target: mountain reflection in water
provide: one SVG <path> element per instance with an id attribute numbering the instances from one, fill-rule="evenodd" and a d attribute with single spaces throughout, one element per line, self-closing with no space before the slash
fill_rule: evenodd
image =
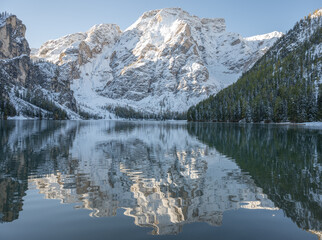
<path id="1" fill-rule="evenodd" d="M 1 221 L 8 222 L 18 219 L 19 213 L 23 208 L 23 199 L 29 186 L 34 186 L 48 199 L 59 199 L 63 203 L 77 203 L 77 208 L 91 209 L 90 216 L 96 217 L 115 216 L 118 208 L 124 209 L 127 216 L 133 217 L 136 225 L 153 228 L 152 234 L 178 234 L 185 223 L 206 222 L 214 226 L 222 226 L 223 212 L 240 208 L 273 210 L 281 209 L 301 228 L 315 231 L 320 235 L 321 227 L 321 154 L 322 146 L 321 131 L 280 127 L 225 124 L 200 124 L 145 122 L 98 121 L 94 122 L 70 121 L 8 121 L 0 124 L 0 213 Z"/>

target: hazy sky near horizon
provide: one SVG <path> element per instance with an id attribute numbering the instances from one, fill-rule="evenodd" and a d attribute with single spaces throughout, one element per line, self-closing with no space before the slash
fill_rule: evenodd
<path id="1" fill-rule="evenodd" d="M 198 17 L 217 18 L 225 18 L 227 27 L 227 31 L 236 32 L 245 37 L 276 31 L 286 32 L 300 19 L 317 9 L 322 7 L 321 0 L 210 0 L 113 0 L 56 0 L 52 1 L 42 0 L 1 0 L 0 5 L 0 12 L 6 11 L 14 14 L 23 21 L 27 28 L 26 37 L 31 47 L 38 47 L 47 40 L 55 39 L 68 34 L 78 32 L 84 32 L 94 25 L 101 23 L 113 23 L 118 24 L 123 31 L 134 22 L 146 11 L 163 8 L 174 7 L 179 7 Z"/>

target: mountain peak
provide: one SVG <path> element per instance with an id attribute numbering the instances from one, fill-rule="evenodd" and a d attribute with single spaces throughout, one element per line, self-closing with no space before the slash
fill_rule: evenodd
<path id="1" fill-rule="evenodd" d="M 142 14 L 140 18 L 133 24 L 125 30 L 131 30 L 136 28 L 141 29 L 155 25 L 161 24 L 164 25 L 169 25 L 177 21 L 182 21 L 190 25 L 209 25 L 213 30 L 218 31 L 225 31 L 226 27 L 225 24 L 225 20 L 222 18 L 212 18 L 214 19 L 206 18 L 200 18 L 196 16 L 190 14 L 186 11 L 180 8 L 163 8 L 165 9 L 160 9 L 148 11 Z M 201 26 L 196 26 L 199 27 Z"/>
<path id="2" fill-rule="evenodd" d="M 273 32 L 265 34 L 252 36 L 250 37 L 245 38 L 245 40 L 250 41 L 260 41 L 265 39 L 266 40 L 274 38 L 279 38 L 283 36 L 284 34 L 282 32 L 274 31 Z"/>
<path id="3" fill-rule="evenodd" d="M 48 41 L 43 44 L 36 55 L 36 57 L 43 58 L 54 63 L 59 64 L 63 64 L 67 62 L 71 62 L 78 59 L 79 50 L 80 46 L 87 52 L 87 57 L 91 58 L 93 54 L 96 54 L 101 52 L 104 46 L 114 44 L 122 32 L 117 24 L 97 24 L 92 27 L 86 32 L 83 33 L 81 32 L 67 35 L 57 39 Z"/>
<path id="4" fill-rule="evenodd" d="M 1 35 L 0 44 L 0 59 L 7 59 L 17 57 L 23 55 L 29 55 L 30 51 L 28 43 L 25 38 L 26 27 L 16 16 L 5 12 L 0 14 L 0 37 Z"/>
<path id="5" fill-rule="evenodd" d="M 151 10 L 143 13 L 140 18 L 143 19 L 145 19 L 153 17 L 159 14 L 160 15 L 174 15 L 185 14 L 189 15 L 189 13 L 180 8 L 165 8 L 161 9 Z"/>
<path id="6" fill-rule="evenodd" d="M 88 32 L 69 35 L 44 44 L 40 49 L 37 57 L 43 58 L 61 66 L 61 76 L 69 80 L 76 99 L 83 111 L 89 112 L 105 117 L 110 116 L 111 112 L 120 116 L 130 108 L 134 111 L 152 116 L 166 116 L 167 118 L 181 115 L 192 105 L 208 96 L 217 92 L 224 87 L 235 82 L 240 75 L 251 67 L 267 50 L 277 40 L 278 33 L 269 34 L 260 41 L 248 41 L 239 34 L 226 31 L 225 19 L 219 18 L 201 18 L 194 16 L 179 8 L 166 8 L 146 12 L 131 26 L 122 33 L 117 25 L 109 24 L 101 24 L 93 26 Z"/>

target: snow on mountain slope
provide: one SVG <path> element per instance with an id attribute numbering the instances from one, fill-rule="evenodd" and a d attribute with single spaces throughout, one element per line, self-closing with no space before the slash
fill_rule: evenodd
<path id="1" fill-rule="evenodd" d="M 244 39 L 240 34 L 227 32 L 224 19 L 202 19 L 192 15 L 178 8 L 170 8 L 146 12 L 132 25 L 122 33 L 117 25 L 111 24 L 96 25 L 87 32 L 68 35 L 59 39 L 49 41 L 42 45 L 38 52 L 34 57 L 43 58 L 61 66 L 63 75 L 71 81 L 71 87 L 75 94 L 75 98 L 82 109 L 89 112 L 98 114 L 103 117 L 113 117 L 106 109 L 112 109 L 116 106 L 130 107 L 140 112 L 161 115 L 171 112 L 183 113 L 192 105 L 236 81 L 239 76 L 250 68 L 274 43 L 283 34 L 276 32 Z"/>
<path id="2" fill-rule="evenodd" d="M 43 44 L 35 55 L 32 56 L 33 59 L 45 59 L 45 60 L 59 65 L 60 76 L 65 79 L 69 79 L 71 84 L 71 89 L 74 91 L 75 97 L 79 106 L 82 110 L 91 114 L 97 114 L 101 117 L 106 118 L 114 118 L 116 116 L 101 108 L 109 104 L 109 100 L 97 93 L 97 92 L 105 87 L 106 79 L 108 79 L 109 65 L 107 61 L 110 54 L 108 50 L 113 46 L 120 36 L 121 32 L 118 26 L 114 24 L 100 24 L 94 26 L 88 31 L 84 33 L 79 33 L 71 34 L 55 40 L 50 40 Z M 103 79 L 98 79 L 99 76 Z"/>
<path id="3" fill-rule="evenodd" d="M 60 65 L 77 60 L 80 65 L 83 64 L 86 56 L 91 58 L 95 54 L 100 53 L 105 45 L 113 44 L 118 38 L 121 32 L 118 26 L 114 24 L 100 24 L 94 26 L 88 31 L 84 33 L 77 33 L 71 34 L 55 40 L 50 40 L 43 44 L 37 53 L 38 57 L 45 58 L 45 59 L 54 63 Z"/>
<path id="4" fill-rule="evenodd" d="M 21 20 L 14 15 L 5 12 L 0 14 L 0 101 L 3 106 L 7 106 L 0 109 L 0 118 L 12 117 L 16 115 L 21 116 L 55 118 L 81 118 L 76 112 L 77 110 L 76 102 L 70 89 L 70 81 L 58 76 L 59 71 L 59 67 L 52 63 L 36 60 L 36 62 L 30 60 L 30 50 L 28 42 L 25 37 L 26 27 Z"/>
<path id="5" fill-rule="evenodd" d="M 274 31 L 273 32 L 265 34 L 259 35 L 254 36 L 245 38 L 245 40 L 250 41 L 260 41 L 267 40 L 267 39 L 275 41 L 279 38 L 283 36 L 284 35 L 280 32 Z M 274 39 L 275 38 L 277 39 Z"/>
<path id="6" fill-rule="evenodd" d="M 276 41 L 277 40 L 283 36 L 283 33 L 275 31 L 270 33 L 254 36 L 245 38 L 246 41 L 248 41 L 249 46 L 253 48 L 253 51 L 258 51 L 259 56 L 260 56 L 264 55 L 269 48 L 273 46 L 273 45 Z"/>

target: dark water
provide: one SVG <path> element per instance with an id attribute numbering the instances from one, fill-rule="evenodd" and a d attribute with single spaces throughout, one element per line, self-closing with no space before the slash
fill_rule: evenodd
<path id="1" fill-rule="evenodd" d="M 320 239 L 322 231 L 322 190 L 320 181 L 322 177 L 322 130 L 270 125 L 199 124 L 189 124 L 182 122 L 161 123 L 157 122 L 125 122 L 103 121 L 88 122 L 66 121 L 1 121 L 0 129 L 0 239 L 165 239 Z"/>

